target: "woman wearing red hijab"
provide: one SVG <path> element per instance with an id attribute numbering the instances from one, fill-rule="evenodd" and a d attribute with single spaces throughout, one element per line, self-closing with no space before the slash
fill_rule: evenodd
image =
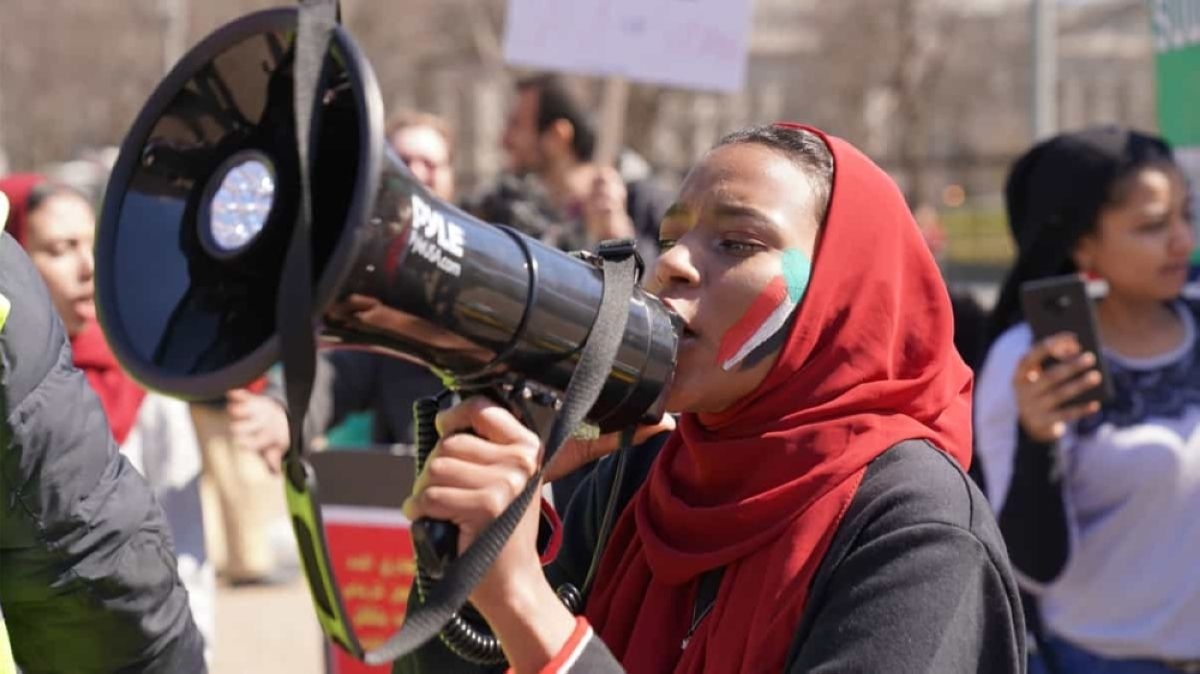
<path id="1" fill-rule="evenodd" d="M 620 488 L 612 489 L 615 457 L 605 459 L 567 510 L 560 556 L 543 574 L 536 549 L 536 507 L 524 520 L 470 600 L 493 627 L 515 672 L 1022 672 L 1025 637 L 1015 582 L 988 504 L 963 472 L 970 462 L 970 372 L 953 349 L 951 306 L 941 276 L 897 188 L 883 172 L 849 144 L 810 128 L 779 125 L 743 130 L 725 138 L 693 167 L 661 225 L 662 255 L 646 284 L 686 322 L 667 408 L 682 415 L 656 456 L 654 441 L 634 449 Z M 537 438 L 503 409 L 481 399 L 470 399 L 438 417 L 442 437 L 406 506 L 409 516 L 448 519 L 459 525 L 463 547 L 510 502 L 532 472 L 540 450 Z M 546 578 L 572 583 L 586 594 L 584 616 L 571 616 Z M 610 533 L 600 523 L 611 498 L 617 512 Z M 560 475 L 575 458 L 564 450 L 550 471 Z M 424 670 L 419 655 L 410 670 Z"/>
<path id="2" fill-rule="evenodd" d="M 99 398 L 114 437 L 123 454 L 145 476 L 168 518 L 179 562 L 179 574 L 187 588 L 194 619 L 211 649 L 215 617 L 215 574 L 206 554 L 199 490 L 200 452 L 186 402 L 147 392 L 122 371 L 96 320 L 93 292 L 95 218 L 89 201 L 75 190 L 35 174 L 18 174 L 0 178 L 0 190 L 8 196 L 11 206 L 7 229 L 27 253 L 43 280 L 69 338 L 75 366 L 82 370 Z"/>

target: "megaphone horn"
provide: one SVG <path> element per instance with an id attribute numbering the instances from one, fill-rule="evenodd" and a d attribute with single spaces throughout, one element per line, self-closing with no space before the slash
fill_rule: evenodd
<path id="1" fill-rule="evenodd" d="M 101 324 L 121 364 L 147 386 L 185 399 L 212 399 L 256 379 L 280 357 L 274 311 L 283 257 L 296 217 L 299 186 L 292 105 L 291 45 L 296 9 L 284 8 L 250 14 L 217 30 L 188 53 L 153 92 L 124 141 L 107 190 L 96 239 L 97 307 Z M 429 194 L 384 142 L 382 103 L 372 68 L 347 32 L 340 25 L 333 31 L 312 164 L 314 303 L 323 343 L 382 351 L 435 369 L 453 388 L 496 377 L 516 377 L 551 394 L 563 391 L 595 319 L 604 285 L 596 265 L 549 247 L 510 228 L 485 223 Z M 629 305 L 627 327 L 613 368 L 589 419 L 605 431 L 661 413 L 662 393 L 674 367 L 677 319 L 656 298 L 638 290 Z"/>

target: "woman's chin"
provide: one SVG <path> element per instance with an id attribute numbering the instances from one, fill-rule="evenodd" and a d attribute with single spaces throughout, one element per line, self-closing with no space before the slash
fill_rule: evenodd
<path id="1" fill-rule="evenodd" d="M 72 320 L 71 322 L 64 321 L 64 328 L 66 331 L 69 338 L 75 338 L 84 330 L 85 322 Z"/>
<path id="2" fill-rule="evenodd" d="M 665 411 L 670 414 L 681 414 L 699 412 L 700 403 L 695 394 L 695 386 L 677 379 L 672 384 L 665 401 Z"/>

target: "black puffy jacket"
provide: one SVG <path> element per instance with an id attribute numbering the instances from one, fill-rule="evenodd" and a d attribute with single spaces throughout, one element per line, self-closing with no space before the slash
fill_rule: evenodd
<path id="1" fill-rule="evenodd" d="M 0 331 L 0 601 L 15 659 L 25 674 L 113 672 L 186 674 L 204 671 L 203 642 L 189 611 L 186 592 L 177 573 L 170 534 L 162 511 L 144 480 L 118 451 L 99 401 L 82 373 L 73 366 L 70 345 L 40 277 L 17 243 L 5 233 L 0 236 L 0 291 L 11 303 L 10 315 Z"/>

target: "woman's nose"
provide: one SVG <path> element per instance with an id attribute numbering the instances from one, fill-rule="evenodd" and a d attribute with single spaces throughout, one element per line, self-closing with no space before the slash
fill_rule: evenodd
<path id="1" fill-rule="evenodd" d="M 651 290 L 655 292 L 660 292 L 674 285 L 695 285 L 699 283 L 700 275 L 697 265 L 689 246 L 681 242 L 677 242 L 660 254 L 656 263 L 653 276 L 654 286 Z"/>
<path id="2" fill-rule="evenodd" d="M 1186 217 L 1181 217 L 1176 219 L 1173 228 L 1173 235 L 1171 238 L 1171 244 L 1175 250 L 1184 250 L 1189 253 L 1194 247 L 1195 243 L 1195 233 L 1193 225 Z"/>
<path id="3" fill-rule="evenodd" d="M 93 252 L 90 246 L 83 246 L 78 250 L 79 258 L 79 270 L 81 279 L 86 280 L 91 279 L 94 274 L 94 257 Z"/>

